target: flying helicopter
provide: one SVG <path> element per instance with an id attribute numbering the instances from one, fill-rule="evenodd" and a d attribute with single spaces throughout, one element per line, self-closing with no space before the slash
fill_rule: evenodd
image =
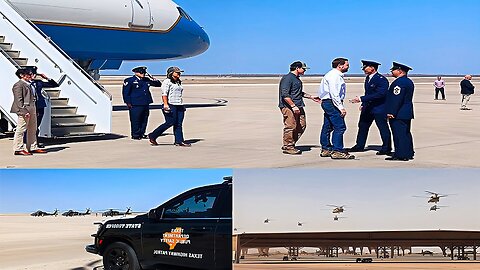
<path id="1" fill-rule="evenodd" d="M 348 217 L 340 217 L 336 215 L 333 217 L 334 222 L 335 221 L 339 221 L 339 219 L 346 218 Z"/>
<path id="2" fill-rule="evenodd" d="M 58 214 L 58 209 L 54 209 L 56 210 L 52 213 L 45 212 L 40 210 L 34 211 L 36 212 L 31 213 L 31 216 L 37 217 L 50 216 L 57 216 Z"/>
<path id="3" fill-rule="evenodd" d="M 425 192 L 427 196 L 414 196 L 412 197 L 423 198 L 428 198 L 428 203 L 435 203 L 435 204 L 439 203 L 440 199 L 440 198 L 445 197 L 452 195 L 456 195 L 454 194 L 442 194 L 435 192 L 429 191 L 425 191 Z"/>
<path id="4" fill-rule="evenodd" d="M 298 222 L 297 225 L 298 226 L 300 227 L 303 226 L 304 223 L 302 222 Z"/>
<path id="5" fill-rule="evenodd" d="M 339 206 L 335 205 L 327 205 L 327 206 L 335 208 L 332 211 L 332 213 L 337 214 L 343 213 L 345 211 L 344 207 L 345 209 L 346 205 Z"/>
<path id="6" fill-rule="evenodd" d="M 109 216 L 113 217 L 114 216 L 118 216 L 122 215 L 125 216 L 131 214 L 131 209 L 129 206 L 125 212 L 117 211 L 119 210 L 110 209 L 102 213 L 102 216 Z"/>
<path id="7" fill-rule="evenodd" d="M 265 225 L 266 224 L 270 223 L 271 219 L 268 219 L 268 218 L 264 220 Z"/>
<path id="8" fill-rule="evenodd" d="M 442 208 L 448 207 L 446 206 L 439 206 L 436 204 L 434 205 L 431 207 L 430 206 L 430 211 L 436 211 Z"/>
<path id="9" fill-rule="evenodd" d="M 90 215 L 91 213 L 90 207 L 89 209 L 88 207 L 84 213 L 72 210 L 69 210 L 63 213 L 62 212 L 62 216 L 70 217 L 77 216 L 83 216 Z"/>

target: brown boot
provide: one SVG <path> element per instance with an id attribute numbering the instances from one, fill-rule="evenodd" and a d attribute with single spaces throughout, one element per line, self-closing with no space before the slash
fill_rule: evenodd
<path id="1" fill-rule="evenodd" d="M 320 157 L 331 157 L 332 153 L 332 151 L 327 149 L 322 149 L 320 155 Z"/>
<path id="2" fill-rule="evenodd" d="M 297 155 L 301 154 L 302 152 L 300 150 L 293 148 L 286 148 L 288 149 L 284 149 L 283 152 L 284 154 Z"/>

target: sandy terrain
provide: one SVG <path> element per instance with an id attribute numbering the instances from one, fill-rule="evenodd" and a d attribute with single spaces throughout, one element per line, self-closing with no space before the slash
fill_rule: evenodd
<path id="1" fill-rule="evenodd" d="M 96 232 L 97 227 L 92 223 L 101 220 L 101 217 L 92 216 L 67 218 L 62 216 L 52 217 L 32 217 L 24 215 L 0 215 L 0 261 L 2 270 L 15 270 L 19 269 L 38 270 L 42 269 L 49 270 L 82 270 L 103 269 L 100 256 L 88 253 L 84 250 L 85 246 L 92 243 L 93 239 L 90 235 Z"/>
<path id="2" fill-rule="evenodd" d="M 415 101 L 416 118 L 412 127 L 416 153 L 415 160 L 407 162 L 386 162 L 383 157 L 375 155 L 375 150 L 359 153 L 356 160 L 342 161 L 319 157 L 319 134 L 323 118 L 322 112 L 317 104 L 307 99 L 307 129 L 297 146 L 305 152 L 300 156 L 288 156 L 281 153 L 282 120 L 278 107 L 278 78 L 213 78 L 194 77 L 185 79 L 185 101 L 189 104 L 211 104 L 220 99 L 229 101 L 225 106 L 198 108 L 192 108 L 187 111 L 184 127 L 185 138 L 194 142 L 191 148 L 180 148 L 172 146 L 173 138 L 171 131 L 157 140 L 161 146 L 153 147 L 146 141 L 134 141 L 129 138 L 128 111 L 113 111 L 113 135 L 101 139 L 61 140 L 49 141 L 47 147 L 48 154 L 25 157 L 12 155 L 12 140 L 8 138 L 0 139 L 0 167 L 35 168 L 77 168 L 81 167 L 104 168 L 134 167 L 139 168 L 165 167 L 170 168 L 248 168 L 323 167 L 334 168 L 341 167 L 364 168 L 403 167 L 407 168 L 480 167 L 479 163 L 473 158 L 480 150 L 479 128 L 476 123 L 480 123 L 480 98 L 473 96 L 470 103 L 471 111 L 460 111 L 459 81 L 463 78 L 446 78 L 446 101 L 434 101 L 433 78 L 413 78 L 416 84 Z M 359 114 L 358 105 L 347 103 L 347 131 L 345 135 L 345 147 L 354 146 Z M 121 78 L 108 77 L 102 81 L 108 91 L 113 94 L 113 106 L 122 105 L 121 92 Z M 347 78 L 347 99 L 362 94 L 364 78 Z M 160 110 L 156 109 L 150 112 L 149 132 L 164 121 Z M 320 78 L 308 77 L 304 79 L 305 92 L 317 93 Z M 381 143 L 377 129 L 373 124 L 368 142 L 374 150 Z M 155 102 L 160 101 L 160 91 L 153 89 Z M 474 78 L 473 83 L 480 87 L 480 81 Z"/>

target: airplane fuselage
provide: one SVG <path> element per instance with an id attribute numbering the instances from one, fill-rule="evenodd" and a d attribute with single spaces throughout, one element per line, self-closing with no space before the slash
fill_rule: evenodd
<path id="1" fill-rule="evenodd" d="M 72 58 L 78 60 L 95 60 L 91 69 L 118 68 L 122 60 L 178 59 L 198 55 L 209 48 L 209 38 L 205 32 L 181 7 L 169 0 L 104 0 L 100 1 L 92 0 L 75 1 L 55 0 L 11 0 L 10 2 L 15 6 L 31 20 Z"/>

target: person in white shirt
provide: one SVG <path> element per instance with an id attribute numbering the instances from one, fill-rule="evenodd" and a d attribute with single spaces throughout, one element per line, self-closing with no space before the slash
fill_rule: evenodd
<path id="1" fill-rule="evenodd" d="M 155 140 L 169 128 L 173 126 L 174 138 L 175 138 L 174 145 L 176 146 L 189 147 L 192 145 L 184 140 L 183 131 L 183 122 L 186 110 L 183 101 L 183 86 L 182 88 L 180 77 L 183 70 L 177 67 L 169 67 L 167 70 L 167 78 L 162 83 L 162 89 L 163 113 L 165 118 L 165 122 L 148 135 L 150 144 L 154 146 L 159 145 Z"/>
<path id="2" fill-rule="evenodd" d="M 437 80 L 434 81 L 435 91 L 435 100 L 439 100 L 438 99 L 439 92 L 442 96 L 442 100 L 446 100 L 445 97 L 445 89 L 444 91 L 445 86 L 445 82 L 440 75 L 439 77 L 438 75 Z"/>
<path id="3" fill-rule="evenodd" d="M 346 126 L 344 118 L 346 116 L 347 112 L 343 104 L 346 93 L 346 84 L 343 77 L 345 72 L 347 72 L 349 68 L 349 63 L 347 58 L 337 58 L 332 61 L 332 70 L 325 74 L 321 82 L 318 95 L 322 101 L 321 106 L 324 111 L 324 121 L 320 136 L 320 142 L 322 149 L 320 155 L 322 157 L 330 157 L 333 159 L 354 159 L 355 157 L 344 150 L 343 135 L 346 130 Z"/>

